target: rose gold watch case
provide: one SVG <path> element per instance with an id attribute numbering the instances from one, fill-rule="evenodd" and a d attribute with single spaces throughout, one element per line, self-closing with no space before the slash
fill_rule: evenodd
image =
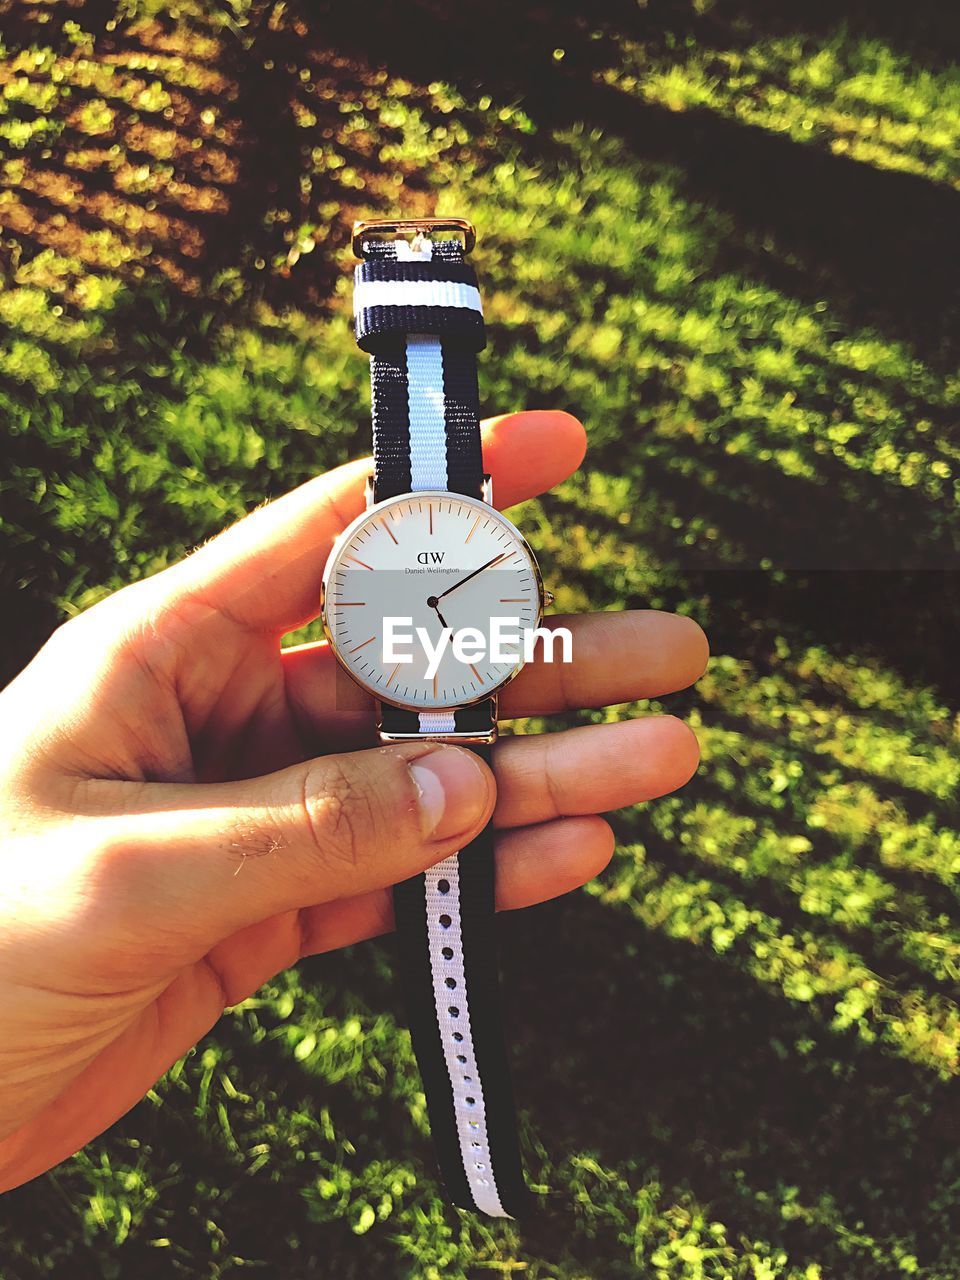
<path id="1" fill-rule="evenodd" d="M 493 505 L 485 500 L 490 485 L 485 485 L 485 499 L 481 500 L 465 495 L 442 490 L 420 491 L 398 495 L 378 503 L 370 503 L 364 511 L 352 521 L 334 541 L 323 572 L 320 596 L 321 621 L 326 639 L 338 663 L 350 678 L 379 702 L 384 702 L 405 710 L 437 712 L 447 710 L 455 710 L 497 697 L 500 691 L 516 677 L 524 665 L 522 659 L 497 686 L 485 691 L 476 698 L 460 701 L 447 707 L 429 707 L 383 696 L 382 689 L 362 680 L 347 665 L 341 656 L 327 616 L 327 606 L 329 579 L 341 545 L 352 537 L 358 528 L 391 506 L 409 501 L 412 496 L 425 499 L 444 500 L 456 499 L 480 507 Z M 537 587 L 537 612 L 535 626 L 540 627 L 546 598 L 541 572 L 535 554 L 524 536 L 508 518 L 494 508 L 499 519 L 509 526 L 532 566 Z M 473 732 L 429 735 L 437 739 L 449 737 L 451 741 L 475 740 L 490 741 L 494 739 Z M 408 735 L 388 735 L 384 738 L 404 738 Z"/>

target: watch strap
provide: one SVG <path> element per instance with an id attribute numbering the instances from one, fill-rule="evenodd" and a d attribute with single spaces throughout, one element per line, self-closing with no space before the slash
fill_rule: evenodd
<path id="1" fill-rule="evenodd" d="M 462 247 L 455 241 L 425 242 L 418 254 L 405 241 L 371 242 L 365 246 L 366 259 L 356 268 L 354 306 L 358 344 L 371 355 L 371 373 L 375 501 L 418 490 L 443 490 L 481 497 L 483 477 L 476 356 L 485 343 L 480 297 L 473 270 L 464 263 Z"/>
<path id="2" fill-rule="evenodd" d="M 432 1135 L 443 1181 L 450 1199 L 459 1206 L 494 1216 L 522 1217 L 530 1202 L 523 1176 L 506 1048 L 503 1036 L 495 929 L 495 871 L 493 830 L 490 825 L 467 846 L 421 874 L 394 887 L 394 904 L 401 966 L 413 1043 L 425 1090 Z M 490 747 L 473 747 L 489 763 Z"/>
<path id="3" fill-rule="evenodd" d="M 530 1205 L 519 1153 L 515 1112 L 502 1026 L 495 931 L 494 836 L 490 825 L 467 846 L 427 871 L 394 887 L 394 900 L 401 971 L 414 1049 L 422 1076 L 440 1173 L 451 1201 L 492 1216 L 520 1216 Z M 484 345 L 482 312 L 476 280 L 458 242 L 419 240 L 364 243 L 364 259 L 357 268 L 354 300 L 358 343 L 370 353 L 374 447 L 374 501 L 427 489 L 481 497 L 484 486 L 475 353 Z M 383 706 L 382 728 L 388 732 L 431 735 L 491 728 L 491 706 L 489 700 L 476 706 L 432 713 Z M 489 746 L 472 746 L 489 764 Z"/>

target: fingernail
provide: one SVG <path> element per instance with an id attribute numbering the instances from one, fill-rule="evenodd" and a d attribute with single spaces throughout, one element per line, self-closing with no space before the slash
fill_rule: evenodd
<path id="1" fill-rule="evenodd" d="M 475 827 L 482 817 L 487 805 L 488 787 L 481 762 L 468 751 L 452 747 L 439 747 L 428 755 L 419 758 L 409 767 L 419 795 L 422 834 L 438 840 L 446 839 Z"/>

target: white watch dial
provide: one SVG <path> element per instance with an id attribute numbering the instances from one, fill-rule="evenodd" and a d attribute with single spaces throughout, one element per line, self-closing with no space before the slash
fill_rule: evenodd
<path id="1" fill-rule="evenodd" d="M 332 552 L 324 574 L 324 625 L 335 654 L 355 680 L 378 698 L 403 707 L 425 710 L 460 707 L 490 696 L 517 673 L 523 663 L 524 635 L 539 626 L 542 604 L 540 577 L 534 556 L 514 525 L 487 504 L 445 492 L 425 492 L 401 496 L 373 506 L 348 527 Z"/>

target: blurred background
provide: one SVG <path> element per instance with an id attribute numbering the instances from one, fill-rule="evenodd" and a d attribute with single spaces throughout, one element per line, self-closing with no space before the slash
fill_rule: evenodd
<path id="1" fill-rule="evenodd" d="M 3 1198 L 2 1278 L 282 1276 L 708 1280 L 952 1279 L 960 1273 L 958 785 L 957 378 L 960 91 L 957 9 L 933 0 L 651 0 L 347 4 L 243 0 L 1 0 L 0 5 L 0 431 L 0 607 L 6 620 L 0 680 L 14 675 L 58 622 L 129 580 L 154 572 L 252 506 L 367 448 L 368 370 L 351 337 L 349 226 L 355 216 L 449 213 L 475 220 L 490 342 L 480 370 L 486 412 L 555 405 L 580 415 L 591 437 L 586 470 L 518 517 L 537 545 L 561 610 L 653 605 L 693 614 L 711 634 L 715 659 L 697 690 L 659 703 L 693 722 L 704 749 L 702 773 L 681 794 L 617 816 L 618 851 L 608 874 L 582 892 L 503 922 L 517 1093 L 542 1216 L 523 1229 L 462 1218 L 438 1200 L 420 1091 L 385 942 L 304 963 L 237 1008 L 115 1128 L 49 1176 Z M 572 722 L 644 712 L 635 706 L 568 718 Z"/>

